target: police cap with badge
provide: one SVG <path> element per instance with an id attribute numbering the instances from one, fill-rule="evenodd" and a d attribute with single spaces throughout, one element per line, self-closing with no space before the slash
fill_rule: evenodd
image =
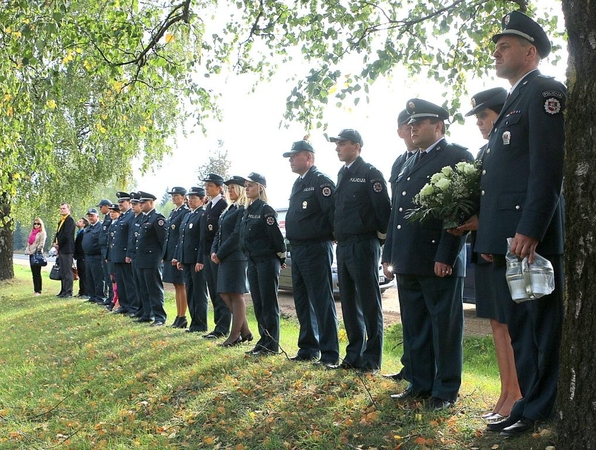
<path id="1" fill-rule="evenodd" d="M 108 207 L 112 205 L 112 202 L 110 200 L 106 199 L 102 199 L 96 206 L 97 207 L 109 206 Z"/>
<path id="2" fill-rule="evenodd" d="M 471 102 L 473 109 L 464 115 L 467 117 L 479 113 L 485 109 L 489 108 L 498 113 L 500 112 L 507 98 L 507 92 L 504 88 L 498 87 L 499 88 L 494 88 L 483 91 L 476 94 L 472 97 Z"/>
<path id="3" fill-rule="evenodd" d="M 120 212 L 119 205 L 117 204 L 113 204 L 109 207 L 110 211 L 119 212 Z"/>
<path id="4" fill-rule="evenodd" d="M 140 195 L 139 201 L 142 203 L 148 201 L 154 201 L 158 198 L 154 195 L 143 191 L 138 191 L 139 197 Z"/>
<path id="5" fill-rule="evenodd" d="M 118 199 L 118 203 L 131 200 L 130 193 L 120 191 L 116 193 L 116 195 Z"/>
<path id="6" fill-rule="evenodd" d="M 99 213 L 98 213 L 97 209 L 93 208 L 89 208 L 86 214 L 88 216 L 93 215 L 98 216 Z"/>
<path id="7" fill-rule="evenodd" d="M 206 192 L 204 188 L 200 187 L 192 186 L 186 193 L 187 196 L 197 196 L 202 198 L 206 196 Z"/>
<path id="8" fill-rule="evenodd" d="M 131 192 L 130 195 L 131 203 L 140 203 L 140 194 L 137 192 Z"/>
<path id="9" fill-rule="evenodd" d="M 227 185 L 226 186 L 234 185 L 238 185 L 239 186 L 244 187 L 247 180 L 244 178 L 240 176 L 234 175 L 229 179 L 223 182 Z"/>
<path id="10" fill-rule="evenodd" d="M 502 20 L 502 32 L 495 34 L 492 38 L 493 42 L 497 43 L 502 36 L 509 35 L 513 35 L 521 37 L 528 41 L 535 46 L 541 58 L 545 58 L 550 53 L 551 47 L 551 43 L 542 27 L 532 19 L 526 15 L 518 11 L 512 11 L 504 16 Z"/>
<path id="11" fill-rule="evenodd" d="M 304 151 L 315 153 L 315 151 L 313 147 L 306 141 L 304 140 L 300 140 L 302 141 L 297 141 L 293 143 L 290 151 L 288 152 L 283 153 L 283 158 L 287 158 Z"/>
<path id="12" fill-rule="evenodd" d="M 178 194 L 183 196 L 187 194 L 187 190 L 185 188 L 177 186 L 175 186 L 169 191 L 167 191 L 167 194 L 173 195 Z"/>
<path id="13" fill-rule="evenodd" d="M 224 179 L 220 175 L 209 173 L 206 178 L 201 181 L 206 182 L 211 182 L 217 185 L 218 186 L 222 186 L 224 182 Z"/>
<path id="14" fill-rule="evenodd" d="M 406 104 L 406 111 L 410 116 L 408 124 L 412 124 L 427 119 L 434 119 L 438 121 L 446 121 L 449 117 L 449 113 L 442 107 L 428 101 L 418 98 L 411 98 Z"/>
<path id="15" fill-rule="evenodd" d="M 262 175 L 255 172 L 252 172 L 246 177 L 247 181 L 254 182 L 258 183 L 265 187 L 266 187 L 266 178 Z"/>
<path id="16" fill-rule="evenodd" d="M 339 132 L 337 136 L 331 136 L 327 138 L 331 142 L 350 141 L 359 144 L 363 148 L 363 140 L 360 134 L 357 130 L 353 129 L 344 129 Z"/>

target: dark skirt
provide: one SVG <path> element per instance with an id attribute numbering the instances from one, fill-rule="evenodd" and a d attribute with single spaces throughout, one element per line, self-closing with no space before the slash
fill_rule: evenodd
<path id="1" fill-rule="evenodd" d="M 217 281 L 217 293 L 234 293 L 243 294 L 248 292 L 247 285 L 247 277 L 246 273 L 247 265 L 247 261 L 235 260 L 230 261 L 226 260 L 221 262 L 219 265 Z"/>
<path id="2" fill-rule="evenodd" d="M 508 300 L 511 301 L 507 295 L 507 292 L 503 292 L 503 287 L 507 288 L 507 284 L 499 283 L 496 277 L 504 277 L 504 271 L 502 270 L 493 263 L 484 262 L 480 262 L 475 265 L 475 281 L 476 303 L 476 315 L 480 318 L 494 319 L 501 323 L 505 323 L 506 316 L 503 302 Z"/>
<path id="3" fill-rule="evenodd" d="M 183 273 L 183 271 L 177 269 L 175 266 L 171 265 L 171 261 L 164 261 L 163 265 L 163 269 L 162 276 L 163 282 L 168 283 L 184 285 L 185 283 Z"/>

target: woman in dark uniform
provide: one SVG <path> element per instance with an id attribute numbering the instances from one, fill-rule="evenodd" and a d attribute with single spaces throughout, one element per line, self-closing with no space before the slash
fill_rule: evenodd
<path id="1" fill-rule="evenodd" d="M 516 371 L 513 350 L 505 317 L 505 310 L 498 305 L 509 295 L 500 293 L 497 287 L 501 284 L 493 282 L 493 275 L 494 265 L 485 260 L 480 254 L 474 253 L 475 272 L 476 312 L 477 317 L 490 319 L 501 382 L 501 394 L 492 411 L 482 416 L 486 420 L 493 421 L 509 416 L 514 403 L 522 397 Z M 476 123 L 484 139 L 488 139 L 494 122 L 497 118 L 505 102 L 507 95 L 506 89 L 501 88 L 493 88 L 476 94 L 472 99 L 473 109 L 466 114 L 466 116 L 476 115 Z M 475 215 L 457 229 L 461 232 L 477 230 L 479 218 Z M 482 160 L 486 149 L 486 145 L 479 150 L 477 160 Z"/>
<path id="2" fill-rule="evenodd" d="M 232 313 L 233 320 L 230 335 L 221 345 L 225 347 L 237 345 L 245 341 L 251 341 L 253 337 L 248 326 L 244 296 L 247 291 L 246 282 L 247 259 L 240 249 L 240 224 L 244 215 L 246 199 L 245 185 L 246 179 L 234 175 L 230 180 L 224 182 L 228 188 L 228 195 L 231 203 L 227 210 L 223 212 L 219 219 L 219 228 L 211 250 L 211 259 L 215 264 L 219 264 L 217 283 L 217 290 Z"/>
<path id="3" fill-rule="evenodd" d="M 254 348 L 247 353 L 256 356 L 278 353 L 279 349 L 280 321 L 278 299 L 277 293 L 281 266 L 285 258 L 285 243 L 277 222 L 277 215 L 274 209 L 267 204 L 266 185 L 266 178 L 257 173 L 251 173 L 247 178 L 246 185 L 247 206 L 240 227 L 240 239 L 241 247 L 248 259 L 248 279 L 256 318 L 258 323 L 260 338 Z"/>
<path id="4" fill-rule="evenodd" d="M 182 187 L 174 187 L 167 193 L 171 195 L 171 199 L 175 206 L 175 209 L 171 211 L 166 224 L 168 232 L 165 245 L 163 273 L 162 277 L 164 282 L 173 284 L 175 289 L 175 296 L 177 313 L 174 321 L 171 326 L 174 328 L 186 328 L 188 324 L 186 319 L 187 305 L 187 300 L 184 277 L 182 271 L 178 270 L 177 263 L 174 257 L 180 234 L 181 224 L 189 209 L 185 203 L 185 195 L 188 191 Z"/>

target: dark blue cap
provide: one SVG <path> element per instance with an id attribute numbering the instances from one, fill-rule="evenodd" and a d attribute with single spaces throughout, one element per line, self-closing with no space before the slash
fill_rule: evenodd
<path id="1" fill-rule="evenodd" d="M 112 211 L 120 212 L 119 205 L 117 204 L 112 204 L 109 209 Z"/>
<path id="2" fill-rule="evenodd" d="M 470 116 L 488 108 L 494 109 L 497 113 L 501 110 L 507 98 L 507 91 L 503 88 L 494 88 L 483 91 L 476 94 L 472 97 L 471 101 L 473 109 L 464 115 L 466 116 Z"/>
<path id="3" fill-rule="evenodd" d="M 246 179 L 240 176 L 235 175 L 230 178 L 230 179 L 225 181 L 224 183 L 228 186 L 231 184 L 233 184 L 244 187 L 246 182 Z"/>
<path id="4" fill-rule="evenodd" d="M 266 187 L 266 179 L 263 175 L 253 172 L 252 172 L 245 178 L 249 181 L 258 183 L 265 187 Z"/>
<path id="5" fill-rule="evenodd" d="M 437 105 L 422 99 L 416 98 L 412 98 L 406 104 L 406 109 L 410 116 L 408 123 L 412 124 L 418 121 L 426 119 L 434 119 L 443 121 L 449 118 L 449 113 L 443 108 Z"/>
<path id="6" fill-rule="evenodd" d="M 505 35 L 515 35 L 524 38 L 535 46 L 540 56 L 544 58 L 551 52 L 551 43 L 542 27 L 532 19 L 519 11 L 512 11 L 504 16 L 502 20 L 502 31 L 492 37 L 493 42 L 497 43 L 500 38 Z"/>
<path id="7" fill-rule="evenodd" d="M 140 201 L 140 196 L 138 192 L 132 192 L 130 193 L 131 203 L 139 203 Z"/>
<path id="8" fill-rule="evenodd" d="M 152 194 L 142 191 L 138 191 L 139 196 L 139 201 L 142 202 L 150 200 L 154 200 L 153 201 L 157 199 L 157 197 Z"/>
<path id="9" fill-rule="evenodd" d="M 313 147 L 306 141 L 304 140 L 300 140 L 302 141 L 297 141 L 292 144 L 292 148 L 289 152 L 285 152 L 282 156 L 286 158 L 303 151 L 306 151 L 314 153 L 315 152 Z"/>
<path id="10" fill-rule="evenodd" d="M 88 208 L 87 215 L 98 215 L 98 213 L 97 209 L 93 208 L 90 208 L 89 210 Z"/>
<path id="11" fill-rule="evenodd" d="M 109 206 L 108 207 L 112 205 L 112 202 L 110 200 L 106 199 L 102 199 L 96 206 L 98 207 L 107 206 Z"/>
<path id="12" fill-rule="evenodd" d="M 190 190 L 186 191 L 188 196 L 193 195 L 201 197 L 205 197 L 206 196 L 206 192 L 204 188 L 200 187 L 191 187 Z"/>
<path id="13" fill-rule="evenodd" d="M 406 108 L 399 113 L 397 121 L 398 125 L 399 126 L 408 123 L 410 119 L 410 115 L 407 110 Z"/>
<path id="14" fill-rule="evenodd" d="M 362 147 L 363 145 L 363 140 L 360 134 L 357 130 L 353 129 L 344 129 L 339 132 L 337 136 L 332 136 L 328 138 L 329 141 L 334 142 L 344 141 L 348 140 L 357 143 Z"/>
<path id="15" fill-rule="evenodd" d="M 212 182 L 219 186 L 223 185 L 224 179 L 220 175 L 209 173 L 206 178 L 201 181 L 208 182 Z"/>
<path id="16" fill-rule="evenodd" d="M 188 192 L 187 191 L 185 188 L 177 186 L 175 186 L 170 191 L 166 192 L 171 195 L 177 194 L 184 195 Z"/>
<path id="17" fill-rule="evenodd" d="M 120 191 L 121 192 L 117 192 L 116 195 L 118 199 L 119 202 L 124 201 L 130 201 L 131 198 L 129 193 Z"/>

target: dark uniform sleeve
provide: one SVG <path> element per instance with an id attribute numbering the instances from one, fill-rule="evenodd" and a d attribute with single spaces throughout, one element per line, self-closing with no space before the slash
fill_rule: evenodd
<path id="1" fill-rule="evenodd" d="M 316 191 L 317 198 L 320 206 L 328 221 L 332 226 L 334 219 L 334 203 L 335 199 L 334 195 L 336 188 L 335 184 L 328 177 L 321 173 L 319 173 L 317 179 L 319 185 Z"/>
<path id="2" fill-rule="evenodd" d="M 273 208 L 269 205 L 265 205 L 263 209 L 263 220 L 265 221 L 267 232 L 274 246 L 275 251 L 281 258 L 285 258 L 284 254 L 286 250 L 284 239 L 277 222 L 277 214 Z"/>
<path id="3" fill-rule="evenodd" d="M 161 246 L 165 249 L 165 244 L 167 237 L 166 218 L 161 213 L 157 213 L 157 216 L 155 222 L 155 232 L 158 240 Z"/>
<path id="4" fill-rule="evenodd" d="M 378 232 L 384 234 L 385 232 L 386 234 L 391 212 L 391 205 L 388 194 L 386 183 L 381 173 L 376 168 L 371 168 L 368 181 L 369 185 L 369 197 L 374 211 L 376 228 Z"/>
<path id="5" fill-rule="evenodd" d="M 212 248 L 212 253 L 216 253 L 217 257 L 221 260 L 223 260 L 232 253 L 237 250 L 240 246 L 240 224 L 242 220 L 243 210 L 235 211 L 235 222 L 234 231 L 228 236 L 226 240 L 221 243 L 221 246 L 218 246 L 219 236 L 221 233 L 221 226 L 218 231 L 218 235 L 214 241 Z"/>

